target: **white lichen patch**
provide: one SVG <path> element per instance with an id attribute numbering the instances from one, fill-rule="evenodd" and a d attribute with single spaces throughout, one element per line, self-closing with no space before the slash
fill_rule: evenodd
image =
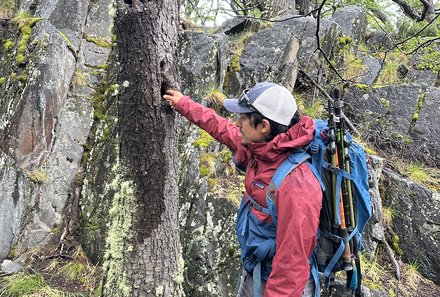
<path id="1" fill-rule="evenodd" d="M 122 85 L 124 85 L 122 86 L 126 88 L 129 87 L 130 83 L 130 82 L 126 80 L 125 80 Z"/>
<path id="2" fill-rule="evenodd" d="M 156 290 L 155 295 L 158 296 L 163 296 L 164 292 L 164 287 L 165 286 L 161 285 L 157 287 Z"/>
<path id="3" fill-rule="evenodd" d="M 103 269 L 106 276 L 106 282 L 104 285 L 104 290 L 107 295 L 120 296 L 131 296 L 131 287 L 128 282 L 127 276 L 124 265 L 126 254 L 134 250 L 131 242 L 134 236 L 133 231 L 134 215 L 136 211 L 136 205 L 134 193 L 134 186 L 132 181 L 124 180 L 121 174 L 119 159 L 112 169 L 116 176 L 110 184 L 115 193 L 112 200 L 112 206 L 109 212 L 110 218 L 110 225 L 106 241 L 106 251 L 104 257 Z"/>

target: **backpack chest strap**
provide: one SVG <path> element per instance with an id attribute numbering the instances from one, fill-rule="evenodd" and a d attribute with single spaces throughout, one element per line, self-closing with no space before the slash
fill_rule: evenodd
<path id="1" fill-rule="evenodd" d="M 264 207 L 260 204 L 246 192 L 245 191 L 244 196 L 248 199 L 250 206 L 251 206 L 255 209 L 264 213 L 270 215 L 270 213 L 268 209 Z"/>

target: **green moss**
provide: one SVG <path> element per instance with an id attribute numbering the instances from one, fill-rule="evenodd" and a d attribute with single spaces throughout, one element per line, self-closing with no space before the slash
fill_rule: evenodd
<path id="1" fill-rule="evenodd" d="M 415 112 L 414 113 L 412 117 L 412 118 L 409 129 L 408 130 L 408 134 L 412 134 L 411 133 L 414 129 L 417 121 L 418 121 L 420 113 L 424 103 L 425 97 L 425 93 L 421 92 L 419 96 L 418 101 Z"/>
<path id="2" fill-rule="evenodd" d="M 367 68 L 364 64 L 363 61 L 350 51 L 346 50 L 344 55 L 345 57 L 345 63 L 344 74 L 346 78 L 354 81 L 359 81 L 362 76 L 367 72 Z"/>
<path id="3" fill-rule="evenodd" d="M 200 163 L 199 167 L 200 175 L 203 177 L 207 176 L 211 176 L 215 171 L 215 167 L 216 155 L 213 153 L 204 153 L 200 159 Z"/>
<path id="4" fill-rule="evenodd" d="M 342 46 L 344 46 L 352 43 L 353 40 L 352 39 L 350 36 L 342 36 L 338 38 L 338 44 Z"/>
<path id="5" fill-rule="evenodd" d="M 10 74 L 12 75 L 10 76 L 11 78 L 12 83 L 14 80 L 15 82 L 15 80 L 17 76 L 18 75 L 14 72 Z"/>
<path id="6" fill-rule="evenodd" d="M 31 33 L 31 27 L 28 25 L 24 26 L 21 28 L 21 33 L 24 35 L 30 35 Z"/>
<path id="7" fill-rule="evenodd" d="M 24 72 L 18 77 L 20 78 L 18 78 L 20 82 L 24 83 L 26 82 L 28 78 L 25 72 Z"/>
<path id="8" fill-rule="evenodd" d="M 4 85 L 3 84 L 5 83 L 5 77 L 0 77 L 0 87 Z"/>
<path id="9" fill-rule="evenodd" d="M 408 170 L 410 177 L 414 180 L 421 183 L 432 180 L 432 178 L 427 169 L 428 168 L 424 168 L 421 164 L 414 163 L 410 165 L 409 164 Z"/>
<path id="10" fill-rule="evenodd" d="M 20 30 L 21 30 L 26 27 L 32 28 L 34 26 L 40 21 L 44 19 L 39 17 L 34 17 L 27 11 L 23 12 L 22 10 L 21 12 L 17 13 L 11 21 L 12 21 L 12 23 L 17 25 Z"/>
<path id="11" fill-rule="evenodd" d="M 48 176 L 46 172 L 41 169 L 38 169 L 38 170 L 31 172 L 26 172 L 29 178 L 34 182 L 38 184 L 42 184 L 46 182 L 48 180 Z"/>
<path id="12" fill-rule="evenodd" d="M 193 144 L 195 147 L 199 147 L 206 148 L 213 143 L 214 139 L 210 134 L 205 131 L 201 129 L 199 131 L 200 137 L 194 141 Z"/>
<path id="13" fill-rule="evenodd" d="M 234 55 L 231 60 L 230 65 L 231 69 L 232 69 L 237 72 L 240 72 L 241 71 L 241 67 L 239 63 L 239 61 L 240 57 L 238 55 Z"/>
<path id="14" fill-rule="evenodd" d="M 374 259 L 370 261 L 362 254 L 360 256 L 363 277 L 362 279 L 364 284 L 368 287 L 373 290 L 382 290 L 383 288 L 383 276 L 382 274 L 383 270 L 380 264 Z"/>
<path id="15" fill-rule="evenodd" d="M 310 100 L 310 99 L 305 98 L 303 95 L 299 94 L 294 94 L 294 96 L 296 100 L 298 108 L 305 114 L 311 117 L 316 118 L 323 118 L 326 111 L 326 108 L 323 99 L 319 98 Z"/>
<path id="16" fill-rule="evenodd" d="M 202 177 L 209 176 L 211 172 L 209 168 L 207 167 L 200 166 L 199 170 L 201 178 Z"/>
<path id="17" fill-rule="evenodd" d="M 362 90 L 367 92 L 370 91 L 370 87 L 368 85 L 359 83 L 355 85 L 357 86 L 357 87 Z"/>
<path id="18" fill-rule="evenodd" d="M 24 64 L 25 63 L 25 59 L 24 55 L 20 54 L 19 53 L 16 57 L 16 64 L 19 66 Z"/>
<path id="19" fill-rule="evenodd" d="M 102 64 L 95 67 L 98 69 L 108 70 L 109 66 L 108 64 Z"/>
<path id="20" fill-rule="evenodd" d="M 218 159 L 221 163 L 226 164 L 227 164 L 232 160 L 233 156 L 232 152 L 230 150 L 225 148 L 218 154 Z"/>
<path id="21" fill-rule="evenodd" d="M 11 39 L 7 39 L 4 44 L 5 45 L 3 45 L 6 52 L 8 52 L 13 48 L 15 44 Z"/>
<path id="22" fill-rule="evenodd" d="M 102 281 L 101 281 L 98 286 L 99 287 L 96 287 L 93 291 L 93 292 L 92 296 L 95 297 L 101 297 L 102 295 Z"/>
<path id="23" fill-rule="evenodd" d="M 209 178 L 208 181 L 208 188 L 211 192 L 212 190 L 216 184 L 216 179 L 214 178 Z"/>
<path id="24" fill-rule="evenodd" d="M 9 252 L 7 256 L 7 259 L 14 259 L 14 258 L 16 254 L 16 246 L 13 246 Z"/>
<path id="25" fill-rule="evenodd" d="M 83 36 L 86 40 L 87 41 L 93 43 L 98 46 L 101 47 L 112 47 L 112 43 L 106 39 L 102 38 L 93 37 L 87 34 L 83 34 Z"/>
<path id="26" fill-rule="evenodd" d="M 73 55 L 76 58 L 74 59 L 78 59 L 77 49 L 75 47 L 69 39 L 64 33 L 60 32 L 59 31 L 60 36 L 64 39 L 69 50 Z"/>
<path id="27" fill-rule="evenodd" d="M 403 254 L 403 252 L 399 246 L 399 240 L 400 240 L 397 234 L 394 234 L 393 238 L 392 239 L 392 247 L 395 252 L 400 256 L 404 255 Z"/>
<path id="28" fill-rule="evenodd" d="M 107 117 L 104 104 L 107 97 L 112 89 L 112 85 L 111 85 L 107 82 L 102 82 L 100 86 L 96 89 L 91 101 L 92 105 L 94 109 L 94 115 L 95 119 L 102 120 L 106 118 Z"/>

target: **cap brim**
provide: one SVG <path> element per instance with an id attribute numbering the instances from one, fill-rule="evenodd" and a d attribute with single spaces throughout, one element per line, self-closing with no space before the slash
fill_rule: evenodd
<path id="1" fill-rule="evenodd" d="M 238 99 L 226 99 L 223 104 L 226 109 L 230 112 L 237 113 L 249 113 L 254 112 L 249 108 L 239 104 L 238 101 Z"/>

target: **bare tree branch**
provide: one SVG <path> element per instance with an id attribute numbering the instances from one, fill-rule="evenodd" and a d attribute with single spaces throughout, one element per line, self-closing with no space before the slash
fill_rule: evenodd
<path id="1" fill-rule="evenodd" d="M 405 14 L 409 17 L 411 18 L 419 21 L 421 16 L 416 12 L 413 9 L 406 1 L 400 0 L 391 0 L 400 6 Z"/>
<path id="2" fill-rule="evenodd" d="M 401 277 L 400 276 L 400 269 L 399 265 L 394 256 L 394 254 L 392 250 L 387 241 L 382 239 L 383 240 L 379 240 L 379 241 L 385 248 L 388 254 L 390 260 L 394 268 L 396 278 L 400 281 Z"/>
<path id="3" fill-rule="evenodd" d="M 427 46 L 428 46 L 435 41 L 440 40 L 440 37 L 435 37 L 437 38 L 433 38 L 422 43 L 413 50 L 411 52 L 407 53 L 404 54 L 408 55 L 411 55 L 416 52 L 421 48 Z"/>
<path id="4" fill-rule="evenodd" d="M 333 105 L 334 100 L 333 99 L 326 91 L 322 86 L 317 83 L 315 79 L 314 79 L 302 69 L 298 70 L 313 84 L 319 89 L 326 98 L 330 100 Z M 357 130 L 351 122 L 346 116 L 343 112 L 342 112 L 341 116 L 352 131 L 358 136 L 360 135 L 359 131 Z"/>
<path id="5" fill-rule="evenodd" d="M 415 10 L 412 6 L 405 1 L 403 0 L 391 0 L 394 2 L 399 5 L 402 9 L 405 15 L 419 22 L 425 20 L 430 20 L 435 13 L 435 9 L 434 5 L 433 0 L 420 0 L 423 6 L 424 7 L 422 12 L 420 13 Z"/>
<path id="6" fill-rule="evenodd" d="M 329 66 L 337 75 L 342 81 L 346 81 L 339 73 L 328 58 L 324 51 L 322 49 L 320 45 L 320 38 L 319 34 L 320 26 L 321 12 L 323 7 L 327 0 L 323 0 L 321 4 L 318 8 L 317 11 L 318 13 L 316 18 L 317 22 L 316 33 L 315 33 L 317 44 L 317 49 L 314 51 L 319 51 L 323 56 L 325 60 L 328 64 Z"/>
<path id="7" fill-rule="evenodd" d="M 438 14 L 427 24 L 421 29 L 417 32 L 411 36 L 395 44 L 394 45 L 393 47 L 388 50 L 387 51 L 387 52 L 392 50 L 400 45 L 405 43 L 409 40 L 417 36 L 422 32 L 436 20 L 440 15 L 440 14 Z"/>

